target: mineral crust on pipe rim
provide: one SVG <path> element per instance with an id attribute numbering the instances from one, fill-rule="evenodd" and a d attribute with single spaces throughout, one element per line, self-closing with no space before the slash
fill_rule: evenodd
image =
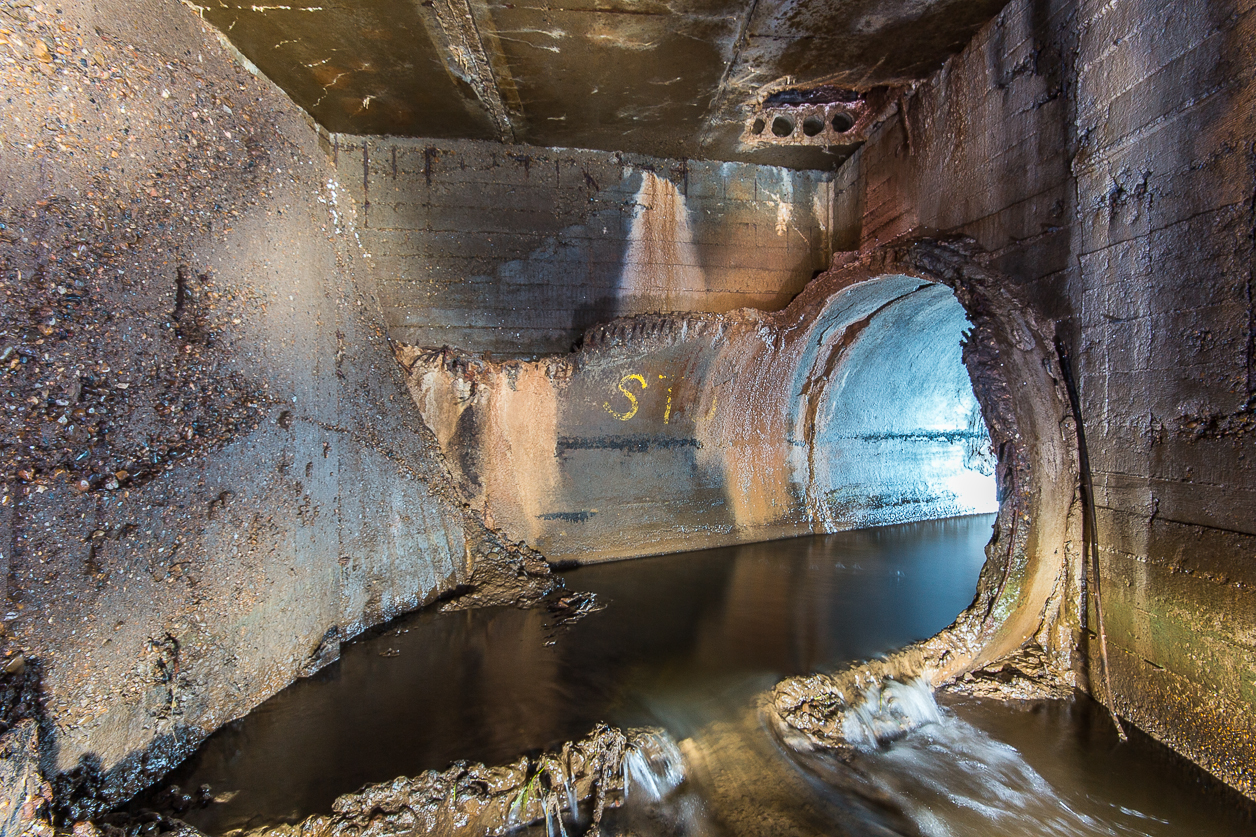
<path id="1" fill-rule="evenodd" d="M 910 704 L 919 689 L 952 691 L 1006 700 L 1066 699 L 1074 693 L 1067 674 L 1053 666 L 1048 654 L 1032 641 L 1015 652 L 937 686 L 939 637 L 909 646 L 884 659 L 867 662 L 835 672 L 787 678 L 760 698 L 760 713 L 783 744 L 796 751 L 831 750 L 841 755 L 875 742 L 890 741 L 937 717 Z"/>

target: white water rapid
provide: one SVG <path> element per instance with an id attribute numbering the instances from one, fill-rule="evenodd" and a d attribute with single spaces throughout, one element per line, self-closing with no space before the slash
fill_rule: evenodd
<path id="1" fill-rule="evenodd" d="M 858 774 L 859 795 L 889 803 L 904 813 L 926 837 L 1130 837 L 1155 834 L 1161 821 L 1127 808 L 1113 808 L 1109 817 L 1083 812 L 1078 809 L 1096 810 L 1092 799 L 1070 800 L 1027 763 L 1022 753 L 937 705 L 931 690 L 921 679 L 906 683 L 887 681 L 864 692 L 864 702 L 847 714 L 842 732 L 857 749 L 848 766 Z M 843 777 L 838 784 L 850 789 L 850 777 Z"/>

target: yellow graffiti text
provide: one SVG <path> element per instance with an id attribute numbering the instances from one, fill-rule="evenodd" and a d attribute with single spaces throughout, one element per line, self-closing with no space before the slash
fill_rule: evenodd
<path id="1" fill-rule="evenodd" d="M 628 389 L 627 385 L 632 381 L 638 382 L 643 391 L 648 385 L 646 380 L 642 375 L 633 373 L 622 377 L 617 388 L 630 403 L 630 407 L 626 412 L 620 413 L 613 409 L 608 402 L 604 402 L 604 409 L 611 415 L 621 421 L 628 421 L 636 415 L 639 409 L 638 397 Z"/>

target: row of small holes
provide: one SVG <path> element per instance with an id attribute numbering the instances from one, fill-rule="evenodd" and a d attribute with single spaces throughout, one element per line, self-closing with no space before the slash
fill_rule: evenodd
<path id="1" fill-rule="evenodd" d="M 779 115 L 773 119 L 771 126 L 772 135 L 782 138 L 790 136 L 795 130 L 795 122 L 789 116 Z M 855 121 L 850 115 L 844 112 L 837 112 L 832 119 L 832 127 L 836 133 L 846 133 L 854 127 Z M 825 128 L 824 120 L 815 115 L 810 115 L 803 121 L 802 130 L 806 136 L 813 137 L 821 133 Z M 756 135 L 762 134 L 766 126 L 764 119 L 757 117 L 752 126 L 752 133 Z"/>

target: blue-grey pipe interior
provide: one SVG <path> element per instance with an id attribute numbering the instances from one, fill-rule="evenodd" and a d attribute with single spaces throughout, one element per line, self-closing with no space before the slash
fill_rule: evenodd
<path id="1" fill-rule="evenodd" d="M 898 276 L 874 280 L 866 307 L 879 296 L 880 307 L 870 316 L 827 377 L 814 420 L 810 471 L 813 506 L 835 528 L 861 527 L 996 511 L 998 507 L 989 437 L 962 355 L 962 338 L 969 325 L 965 311 L 948 287 L 920 282 L 914 290 Z"/>

